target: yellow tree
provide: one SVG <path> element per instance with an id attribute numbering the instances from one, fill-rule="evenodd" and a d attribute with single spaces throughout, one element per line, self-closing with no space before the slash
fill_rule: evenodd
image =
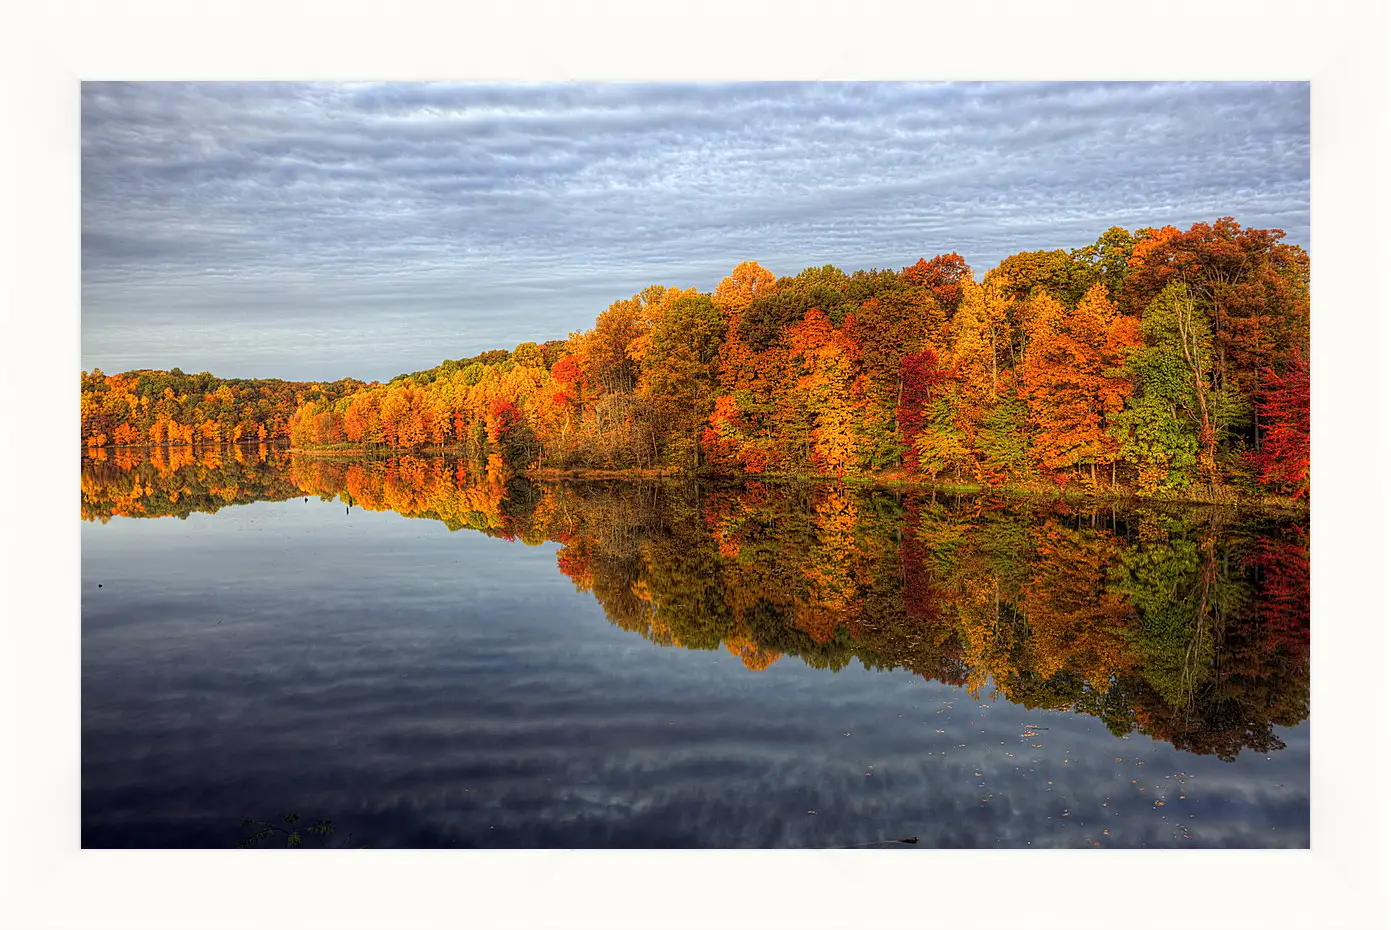
<path id="1" fill-rule="evenodd" d="M 860 471 L 860 439 L 856 426 L 861 405 L 852 391 L 854 379 L 854 346 L 819 310 L 813 309 L 788 333 L 791 354 L 800 374 L 794 393 L 795 407 L 811 427 L 807 437 L 810 463 L 816 468 L 839 476 Z"/>
<path id="2" fill-rule="evenodd" d="M 1018 470 L 1025 439 L 1015 413 L 1015 376 L 1010 367 L 1014 356 L 1011 320 L 1015 313 L 1015 302 L 998 280 L 989 275 L 983 285 L 968 279 L 961 283 L 961 301 L 950 327 L 950 342 L 942 368 L 952 376 L 936 389 L 954 413 L 949 416 L 944 408 L 937 411 L 933 418 L 938 423 L 933 431 L 949 439 L 953 437 L 968 450 L 978 479 L 993 483 Z"/>
<path id="3" fill-rule="evenodd" d="M 744 313 L 755 298 L 772 290 L 776 280 L 774 275 L 755 261 L 743 261 L 718 284 L 712 298 L 713 302 L 726 321 L 735 322 Z"/>

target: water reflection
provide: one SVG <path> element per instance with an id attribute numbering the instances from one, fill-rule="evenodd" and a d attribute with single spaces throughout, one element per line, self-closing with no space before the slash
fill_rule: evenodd
<path id="1" fill-rule="evenodd" d="M 859 490 L 838 485 L 573 483 L 538 484 L 443 457 L 404 456 L 373 460 L 298 457 L 263 447 L 117 451 L 83 465 L 82 510 L 84 520 L 210 513 L 229 505 L 310 495 L 373 511 L 392 511 L 527 544 L 560 542 L 557 568 L 601 604 L 610 622 L 661 646 L 731 651 L 753 672 L 793 656 L 811 667 L 839 670 L 855 659 L 870 669 L 907 669 L 926 679 L 966 687 L 974 698 L 997 694 L 1020 706 L 1093 715 L 1117 736 L 1140 732 L 1192 753 L 1232 760 L 1245 750 L 1267 753 L 1283 747 L 1274 729 L 1304 722 L 1309 712 L 1308 534 L 1305 520 L 1217 508 L 1081 506 L 1063 503 Z"/>

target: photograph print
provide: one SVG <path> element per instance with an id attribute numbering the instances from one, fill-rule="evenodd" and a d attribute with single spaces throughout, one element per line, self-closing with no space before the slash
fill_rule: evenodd
<path id="1" fill-rule="evenodd" d="M 81 843 L 84 848 L 1308 848 L 1310 844 L 1310 86 L 1307 82 L 1087 83 L 83 83 L 81 89 Z"/>

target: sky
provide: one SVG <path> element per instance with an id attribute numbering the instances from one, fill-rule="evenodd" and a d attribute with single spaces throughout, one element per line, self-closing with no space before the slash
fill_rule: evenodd
<path id="1" fill-rule="evenodd" d="M 586 329 L 608 305 L 654 283 L 710 291 L 738 262 L 753 258 L 780 276 L 831 262 L 845 270 L 904 267 L 923 257 L 958 251 L 979 276 L 1013 252 L 1085 246 L 1110 227 L 1181 226 L 1230 215 L 1246 226 L 1285 229 L 1288 241 L 1309 248 L 1309 86 L 1305 83 L 1112 83 L 482 84 L 88 83 L 82 89 L 82 362 L 84 369 L 179 368 L 230 377 L 381 380 L 494 348 L 558 338 Z"/>

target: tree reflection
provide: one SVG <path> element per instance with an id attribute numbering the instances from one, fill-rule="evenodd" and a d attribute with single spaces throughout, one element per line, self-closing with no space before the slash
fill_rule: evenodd
<path id="1" fill-rule="evenodd" d="M 289 455 L 282 450 L 264 444 L 259 446 L 153 447 L 149 450 L 128 448 L 100 449 L 92 459 L 84 459 L 81 477 L 81 518 L 106 523 L 114 516 L 135 517 L 185 517 L 194 512 L 214 513 L 226 506 L 261 501 L 280 501 L 305 494 L 288 472 Z"/>
<path id="2" fill-rule="evenodd" d="M 1188 751 L 1232 760 L 1243 748 L 1265 753 L 1283 746 L 1273 730 L 1302 722 L 1309 711 L 1309 541 L 1305 522 L 1218 508 L 1103 509 L 1048 502 L 859 490 L 837 484 L 577 482 L 541 485 L 446 457 L 401 456 L 378 460 L 293 457 L 271 448 L 170 449 L 145 459 L 125 449 L 84 466 L 82 517 L 104 522 L 112 516 L 185 516 L 234 504 L 314 495 L 369 510 L 390 511 L 528 544 L 559 542 L 558 569 L 599 602 L 612 623 L 662 646 L 728 651 L 756 672 L 789 655 L 815 667 L 838 670 L 857 660 L 870 669 L 899 669 L 968 689 L 977 700 L 988 691 L 1022 706 L 1097 715 L 1117 735 L 1142 732 Z"/>

